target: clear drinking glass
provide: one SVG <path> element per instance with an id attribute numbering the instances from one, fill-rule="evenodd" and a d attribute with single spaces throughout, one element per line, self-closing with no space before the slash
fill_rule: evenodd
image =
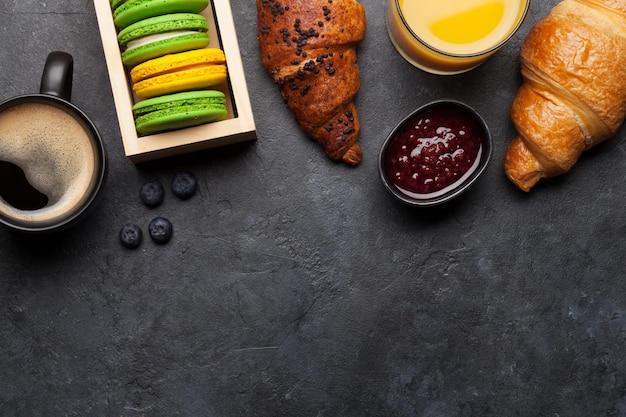
<path id="1" fill-rule="evenodd" d="M 503 46 L 519 29 L 529 9 L 530 0 L 388 0 L 386 15 L 386 22 L 389 36 L 397 51 L 411 64 L 427 72 L 445 75 L 456 74 L 468 71 L 480 65 Z"/>

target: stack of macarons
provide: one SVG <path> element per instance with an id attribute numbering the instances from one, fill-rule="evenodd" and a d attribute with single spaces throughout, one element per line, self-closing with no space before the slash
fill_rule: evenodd
<path id="1" fill-rule="evenodd" d="M 224 92 L 211 89 L 223 84 L 227 77 L 225 55 L 220 48 L 209 48 L 208 22 L 201 13 L 208 5 L 208 0 L 110 0 L 115 24 L 119 30 L 118 37 L 123 64 L 129 69 L 135 95 L 139 99 L 133 108 L 138 134 L 149 134 L 207 123 L 224 119 L 227 115 Z"/>

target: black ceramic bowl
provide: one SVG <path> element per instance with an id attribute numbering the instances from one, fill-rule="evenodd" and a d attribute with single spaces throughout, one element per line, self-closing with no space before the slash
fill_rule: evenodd
<path id="1" fill-rule="evenodd" d="M 379 156 L 379 170 L 384 187 L 398 200 L 411 206 L 422 207 L 434 206 L 450 201 L 463 193 L 475 183 L 488 165 L 492 152 L 492 141 L 489 129 L 483 118 L 471 107 L 461 102 L 453 100 L 439 100 L 422 106 L 403 119 L 392 131 L 382 145 Z"/>

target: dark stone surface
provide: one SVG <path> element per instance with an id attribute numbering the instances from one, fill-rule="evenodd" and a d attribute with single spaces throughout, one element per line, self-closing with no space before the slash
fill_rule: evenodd
<path id="1" fill-rule="evenodd" d="M 625 144 L 624 133 L 585 155 L 569 175 L 542 183 L 530 194 L 519 193 L 503 175 L 501 163 L 505 148 L 515 133 L 507 113 L 520 80 L 517 54 L 524 35 L 557 1 L 536 1 L 519 35 L 481 68 L 457 77 L 430 76 L 410 66 L 393 50 L 384 27 L 384 1 L 365 0 L 369 31 L 359 50 L 363 86 L 357 98 L 362 124 L 363 164 L 354 169 L 328 161 L 314 142 L 305 138 L 287 112 L 272 81 L 263 73 L 258 57 L 254 1 L 231 0 L 259 136 L 256 142 L 136 166 L 124 157 L 93 5 L 90 0 L 4 0 L 0 9 L 0 98 L 37 91 L 45 57 L 50 50 L 63 49 L 75 57 L 74 102 L 93 118 L 107 142 L 111 167 L 105 197 L 89 220 L 65 234 L 37 240 L 0 230 L 0 416 L 431 416 L 626 416 L 626 282 Z M 494 139 L 494 160 L 479 183 L 463 198 L 434 212 L 414 211 L 394 202 L 383 189 L 377 174 L 377 152 L 386 133 L 412 109 L 437 98 L 456 98 L 476 107 L 490 125 Z M 189 169 L 199 178 L 198 194 L 184 202 L 168 193 L 162 206 L 152 210 L 142 205 L 137 194 L 144 181 L 157 178 L 165 184 L 180 169 Z M 139 250 L 126 250 L 116 238 L 121 225 L 133 221 L 144 227 L 156 216 L 168 217 L 174 225 L 174 239 L 164 246 L 145 239 Z"/>

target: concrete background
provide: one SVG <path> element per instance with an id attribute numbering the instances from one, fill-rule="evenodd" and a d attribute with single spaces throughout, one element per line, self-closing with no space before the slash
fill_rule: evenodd
<path id="1" fill-rule="evenodd" d="M 384 24 L 385 1 L 363 0 L 368 18 L 368 35 L 358 50 L 363 82 L 357 101 L 362 123 L 363 162 L 357 169 L 328 161 L 316 144 L 304 137 L 288 113 L 273 82 L 261 69 L 256 41 L 256 10 L 252 0 L 231 0 L 258 132 L 258 141 L 135 166 L 124 155 L 94 10 L 91 0 L 4 0 L 0 8 L 0 99 L 37 91 L 46 54 L 56 48 L 73 54 L 75 61 L 73 101 L 94 119 L 107 143 L 111 168 L 103 200 L 89 219 L 67 233 L 34 240 L 0 228 L 0 416 L 361 416 L 626 416 L 626 290 L 625 131 L 587 154 L 567 176 L 543 182 L 528 195 L 517 190 L 502 174 L 503 150 L 515 134 L 507 112 L 520 81 L 518 50 L 531 25 L 546 14 L 556 1 L 535 1 L 518 36 L 483 66 L 462 76 L 440 77 L 424 73 L 407 64 L 392 48 Z M 464 198 L 433 211 L 414 211 L 390 199 L 377 176 L 377 152 L 389 130 L 414 108 L 438 98 L 455 98 L 474 106 L 487 120 L 494 137 L 494 159 L 483 177 Z M 181 168 L 194 172 L 200 181 L 199 193 L 183 203 L 168 192 L 165 203 L 155 210 L 144 207 L 137 196 L 142 183 L 150 178 L 168 182 Z M 159 214 L 172 220 L 175 238 L 163 247 L 146 240 L 137 251 L 120 246 L 117 233 L 128 220 L 144 227 Z"/>

